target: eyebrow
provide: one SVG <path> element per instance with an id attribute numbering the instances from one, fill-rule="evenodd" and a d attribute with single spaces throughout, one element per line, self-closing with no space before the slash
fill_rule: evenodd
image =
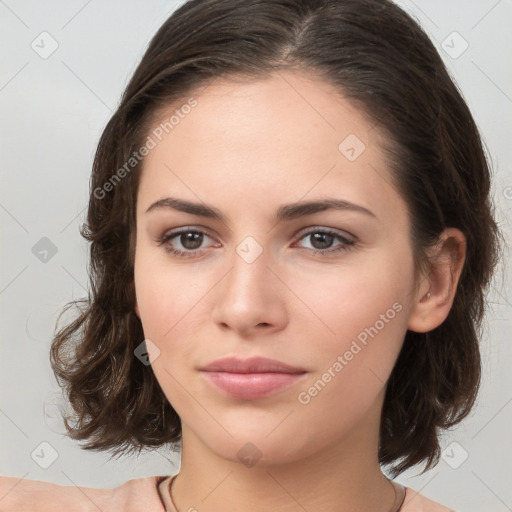
<path id="1" fill-rule="evenodd" d="M 278 221 L 287 221 L 328 210 L 336 210 L 353 211 L 377 218 L 373 212 L 364 207 L 344 200 L 333 198 L 328 198 L 320 200 L 282 205 L 276 211 L 275 216 Z M 215 219 L 225 223 L 226 219 L 223 213 L 218 209 L 203 203 L 196 203 L 176 198 L 166 197 L 151 204 L 146 211 L 146 213 L 160 209 L 171 209 L 203 217 Z"/>

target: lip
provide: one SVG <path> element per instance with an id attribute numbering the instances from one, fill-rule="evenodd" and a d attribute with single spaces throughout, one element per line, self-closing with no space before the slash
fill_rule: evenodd
<path id="1" fill-rule="evenodd" d="M 243 359 L 235 357 L 228 357 L 216 360 L 203 367 L 199 368 L 201 371 L 218 372 L 241 373 L 284 373 L 291 374 L 304 373 L 306 369 L 292 366 L 280 361 L 259 356 L 255 356 L 247 359 Z"/>
<path id="2" fill-rule="evenodd" d="M 266 397 L 286 388 L 303 379 L 307 373 L 304 369 L 292 366 L 277 360 L 260 357 L 253 357 L 245 360 L 234 357 L 230 357 L 217 360 L 199 369 L 212 386 L 226 395 L 236 398 L 247 400 L 253 400 Z"/>

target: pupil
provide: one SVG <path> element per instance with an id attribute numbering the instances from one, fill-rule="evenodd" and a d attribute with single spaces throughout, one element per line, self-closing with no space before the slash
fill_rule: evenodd
<path id="1" fill-rule="evenodd" d="M 200 233 L 196 233 L 188 232 L 190 233 L 185 233 L 181 235 L 181 240 L 180 240 L 183 246 L 187 249 L 193 250 L 198 248 L 201 244 L 202 240 L 202 234 Z M 189 243 L 189 242 L 191 242 L 191 247 Z"/>
<path id="2" fill-rule="evenodd" d="M 312 244 L 314 248 L 320 249 L 324 249 L 329 247 L 332 243 L 334 237 L 335 236 L 327 233 L 316 233 L 314 234 L 313 235 Z M 315 243 L 319 241 L 320 241 L 320 247 L 317 247 Z M 327 243 L 325 243 L 326 241 L 327 239 Z"/>

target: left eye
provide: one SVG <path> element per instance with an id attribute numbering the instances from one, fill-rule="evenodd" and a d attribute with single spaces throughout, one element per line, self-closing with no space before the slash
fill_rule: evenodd
<path id="1" fill-rule="evenodd" d="M 316 229 L 318 230 L 310 231 L 302 236 L 300 240 L 306 239 L 309 237 L 312 247 L 310 248 L 316 253 L 332 253 L 341 250 L 345 250 L 355 243 L 354 241 L 343 236 L 335 231 L 322 229 L 324 230 Z M 332 248 L 332 244 L 337 239 L 342 243 Z"/>
<path id="2" fill-rule="evenodd" d="M 194 256 L 201 250 L 201 246 L 205 238 L 212 239 L 205 232 L 198 230 L 184 229 L 177 232 L 170 232 L 163 235 L 158 241 L 158 245 L 163 245 L 166 251 L 174 255 L 187 257 Z M 335 231 L 327 229 L 315 229 L 303 234 L 298 241 L 310 238 L 311 242 L 311 247 L 304 247 L 311 250 L 316 254 L 324 255 L 348 249 L 356 243 L 355 241 L 346 237 Z M 171 242 L 176 238 L 181 245 L 182 249 L 175 247 L 176 242 Z M 341 243 L 332 248 L 332 244 L 337 238 Z"/>

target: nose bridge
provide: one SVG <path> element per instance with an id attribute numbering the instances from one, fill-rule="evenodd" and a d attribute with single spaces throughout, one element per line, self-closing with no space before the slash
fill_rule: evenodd
<path id="1" fill-rule="evenodd" d="M 253 237 L 246 237 L 236 248 L 231 261 L 232 265 L 232 269 L 227 276 L 226 293 L 232 296 L 240 305 L 246 302 L 254 308 L 272 286 L 271 282 L 273 275 L 267 267 L 271 265 L 269 258 L 269 251 L 264 249 Z"/>
<path id="2" fill-rule="evenodd" d="M 279 324 L 284 317 L 283 297 L 276 287 L 279 283 L 273 273 L 268 267 L 272 267 L 270 251 L 264 248 L 252 237 L 247 237 L 235 247 L 231 260 L 230 271 L 226 274 L 215 298 L 214 320 L 238 330 L 247 330 L 259 324 Z"/>

